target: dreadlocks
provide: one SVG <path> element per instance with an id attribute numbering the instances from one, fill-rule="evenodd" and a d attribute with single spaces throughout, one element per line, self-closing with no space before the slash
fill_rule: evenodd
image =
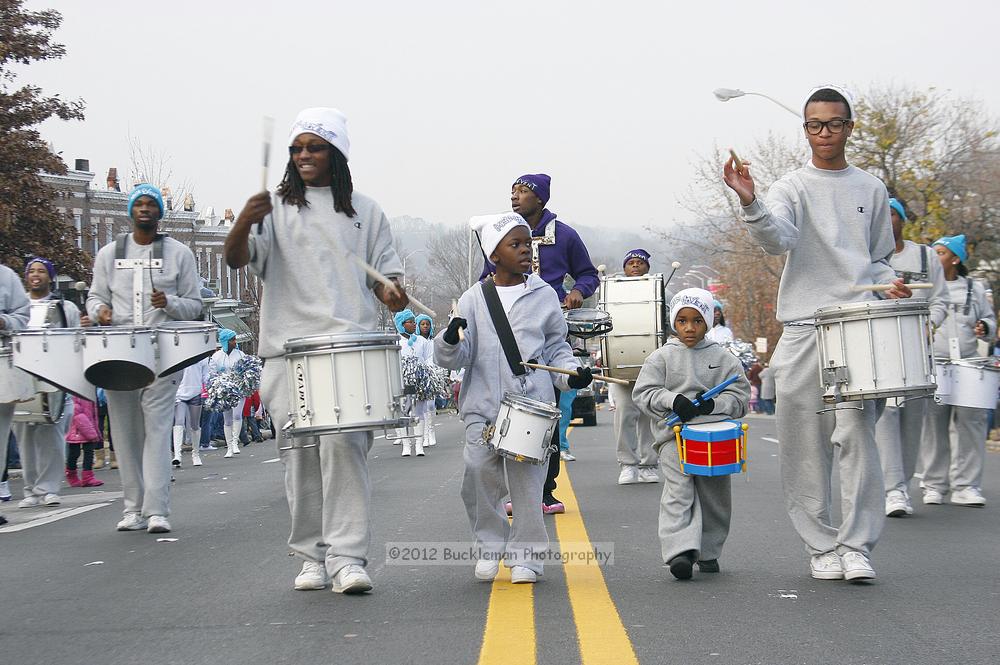
<path id="1" fill-rule="evenodd" d="M 335 210 L 343 213 L 350 217 L 355 217 L 357 213 L 353 207 L 352 202 L 353 185 L 350 171 L 345 156 L 333 145 L 329 147 L 332 181 L 330 187 L 332 192 Z M 309 205 L 305 195 L 305 184 L 298 172 L 291 157 L 287 164 L 284 176 L 277 189 L 283 203 L 295 205 L 300 209 Z"/>

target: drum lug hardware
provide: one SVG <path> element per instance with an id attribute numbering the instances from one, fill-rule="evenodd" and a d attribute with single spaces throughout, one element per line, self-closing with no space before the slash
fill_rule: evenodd
<path id="1" fill-rule="evenodd" d="M 372 404 L 368 403 L 366 404 L 365 405 L 365 411 L 367 415 L 370 415 L 372 411 Z"/>
<path id="2" fill-rule="evenodd" d="M 503 437 L 507 434 L 510 424 L 510 418 L 505 418 L 501 426 L 500 431 L 500 436 Z"/>
<path id="3" fill-rule="evenodd" d="M 339 423 L 340 421 L 340 414 L 341 410 L 339 406 L 334 406 L 333 408 L 337 422 Z M 309 415 L 311 419 L 311 411 Z"/>
<path id="4" fill-rule="evenodd" d="M 485 427 L 483 431 L 482 437 L 485 442 L 491 441 L 495 432 L 495 425 L 490 425 Z"/>

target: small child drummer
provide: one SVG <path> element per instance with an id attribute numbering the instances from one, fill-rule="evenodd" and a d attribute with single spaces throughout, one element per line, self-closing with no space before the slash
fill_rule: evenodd
<path id="1" fill-rule="evenodd" d="M 743 416 L 747 410 L 750 388 L 738 359 L 724 348 L 705 338 L 713 311 L 713 296 L 703 289 L 689 288 L 678 293 L 670 302 L 670 324 L 676 334 L 645 360 L 632 395 L 637 407 L 653 419 L 654 437 L 665 484 L 660 503 L 659 534 L 663 559 L 676 579 L 690 579 L 696 560 L 701 572 L 719 572 L 718 560 L 729 530 L 731 514 L 730 476 L 689 476 L 682 472 L 678 452 L 668 444 L 674 440 L 674 433 L 664 420 L 675 413 L 683 423 L 713 422 Z M 733 376 L 741 377 L 711 399 L 701 400 L 701 394 Z"/>
<path id="2" fill-rule="evenodd" d="M 466 369 L 459 397 L 460 416 L 466 427 L 465 468 L 462 495 L 480 554 L 474 573 L 479 580 L 491 580 L 497 575 L 501 557 L 511 569 L 512 583 L 533 583 L 544 568 L 541 557 L 549 545 L 541 508 L 546 466 L 506 460 L 484 445 L 484 431 L 497 420 L 505 391 L 551 403 L 554 383 L 560 390 L 584 388 L 592 381 L 590 368 L 581 368 L 566 340 L 567 328 L 555 290 L 531 271 L 531 234 L 529 225 L 516 212 L 471 218 L 470 225 L 480 233 L 483 252 L 497 268 L 492 278 L 522 359 L 576 371 L 579 377 L 528 370 L 517 377 L 508 362 L 488 308 L 483 283 L 474 284 L 459 300 L 458 311 L 445 332 L 434 340 L 435 363 L 451 370 Z M 513 522 L 508 522 L 503 500 L 508 489 L 513 507 Z"/>

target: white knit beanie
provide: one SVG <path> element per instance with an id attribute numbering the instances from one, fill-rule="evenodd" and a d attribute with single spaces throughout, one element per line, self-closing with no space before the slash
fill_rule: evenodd
<path id="1" fill-rule="evenodd" d="M 714 299 L 711 293 L 701 288 L 689 288 L 681 291 L 674 296 L 670 302 L 670 325 L 672 329 L 676 330 L 674 323 L 679 311 L 686 307 L 691 307 L 699 311 L 705 320 L 707 325 L 711 327 Z"/>
<path id="2" fill-rule="evenodd" d="M 487 258 L 491 256 L 503 238 L 514 228 L 522 225 L 529 229 L 530 234 L 530 227 L 524 219 L 518 213 L 508 212 L 507 213 L 486 215 L 472 217 L 469 222 L 471 228 L 479 233 L 481 246 Z"/>
<path id="3" fill-rule="evenodd" d="M 288 143 L 290 147 L 297 136 L 304 133 L 312 133 L 324 139 L 335 147 L 349 160 L 350 142 L 346 126 L 346 116 L 336 108 L 309 108 L 301 111 L 296 118 L 289 134 Z"/>

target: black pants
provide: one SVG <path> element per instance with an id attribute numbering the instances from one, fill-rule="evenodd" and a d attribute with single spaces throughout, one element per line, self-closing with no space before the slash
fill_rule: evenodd
<path id="1" fill-rule="evenodd" d="M 66 445 L 67 451 L 66 469 L 70 471 L 76 471 L 81 449 L 83 453 L 83 471 L 92 471 L 93 467 L 94 453 L 95 449 L 104 445 L 102 441 L 99 445 L 96 441 L 78 444 L 70 444 Z"/>
<path id="2" fill-rule="evenodd" d="M 110 450 L 114 451 L 113 441 L 111 431 L 109 412 L 106 404 L 102 405 L 98 404 L 98 430 L 103 437 L 105 430 L 105 425 L 107 425 L 107 436 Z M 100 447 L 103 447 L 103 443 Z"/>
<path id="3" fill-rule="evenodd" d="M 556 479 L 560 472 L 561 457 L 559 451 L 559 426 L 554 428 L 550 446 L 554 448 L 555 452 L 551 453 L 549 457 L 546 479 L 543 489 L 543 503 L 548 505 L 556 501 L 553 494 L 557 486 Z M 558 405 L 560 401 L 561 393 L 560 389 L 554 388 L 555 402 Z"/>

